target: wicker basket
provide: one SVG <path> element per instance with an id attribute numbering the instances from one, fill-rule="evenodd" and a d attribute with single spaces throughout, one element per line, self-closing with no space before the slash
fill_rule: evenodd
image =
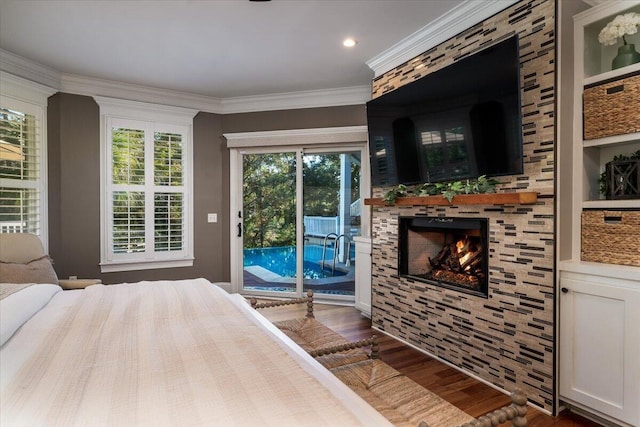
<path id="1" fill-rule="evenodd" d="M 640 73 L 625 78 L 584 89 L 584 139 L 594 139 L 609 136 L 640 132 L 640 77 Z"/>
<path id="2" fill-rule="evenodd" d="M 640 266 L 640 211 L 620 211 L 586 210 L 582 213 L 581 240 L 581 260 L 586 261 L 625 265 Z"/>

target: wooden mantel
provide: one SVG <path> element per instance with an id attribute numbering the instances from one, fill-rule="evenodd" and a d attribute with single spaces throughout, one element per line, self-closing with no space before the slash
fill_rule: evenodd
<path id="1" fill-rule="evenodd" d="M 456 195 L 450 203 L 443 195 L 427 196 L 405 197 L 400 197 L 395 201 L 395 205 L 404 206 L 418 206 L 441 205 L 449 206 L 452 205 L 501 205 L 524 204 L 533 204 L 537 202 L 538 192 L 515 192 L 513 193 L 493 193 Z M 364 200 L 364 205 L 377 206 L 390 206 L 381 198 L 368 198 Z"/>

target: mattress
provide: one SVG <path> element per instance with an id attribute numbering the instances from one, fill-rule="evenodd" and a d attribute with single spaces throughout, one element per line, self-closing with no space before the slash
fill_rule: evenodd
<path id="1" fill-rule="evenodd" d="M 35 285 L 12 293 L 0 301 L 3 343 L 0 349 L 0 424 L 16 426 L 129 425 L 152 426 L 248 425 L 285 426 L 390 426 L 386 419 L 247 304 L 241 295 L 231 295 L 204 279 L 180 281 L 139 282 L 134 284 L 94 285 L 82 290 L 63 291 L 55 285 Z"/>

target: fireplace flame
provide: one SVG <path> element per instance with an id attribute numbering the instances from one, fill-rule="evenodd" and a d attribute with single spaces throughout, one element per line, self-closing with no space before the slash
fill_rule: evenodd
<path id="1" fill-rule="evenodd" d="M 468 239 L 465 235 L 465 238 L 460 240 L 456 243 L 457 251 L 458 253 L 462 253 L 468 246 Z"/>
<path id="2" fill-rule="evenodd" d="M 469 252 L 463 256 L 459 259 L 461 264 L 464 264 L 469 258 L 472 254 L 472 252 Z M 468 271 L 471 268 L 468 266 L 464 269 Z"/>
<path id="3" fill-rule="evenodd" d="M 485 264 L 482 245 L 479 236 L 459 235 L 443 245 L 437 255 L 428 259 L 430 270 L 430 277 L 443 282 L 472 289 L 476 289 L 485 278 L 486 274 L 484 270 Z"/>
<path id="4" fill-rule="evenodd" d="M 465 265 L 467 260 L 473 256 L 479 249 L 470 244 L 470 240 L 467 235 L 464 238 L 457 241 L 455 245 L 457 249 L 457 254 L 463 254 L 458 258 L 461 265 Z M 464 271 L 470 271 L 471 267 L 469 264 L 464 267 Z"/>

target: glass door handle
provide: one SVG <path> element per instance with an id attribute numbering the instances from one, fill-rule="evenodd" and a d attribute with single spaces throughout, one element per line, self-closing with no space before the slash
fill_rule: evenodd
<path id="1" fill-rule="evenodd" d="M 237 237 L 242 237 L 242 223 L 238 223 L 237 228 L 238 226 L 238 232 Z"/>

